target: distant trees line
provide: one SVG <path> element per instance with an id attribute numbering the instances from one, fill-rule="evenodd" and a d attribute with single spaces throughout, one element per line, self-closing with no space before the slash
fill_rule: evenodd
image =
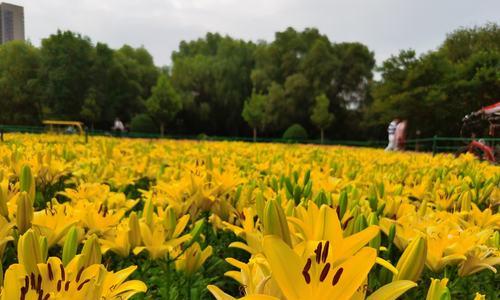
<path id="1" fill-rule="evenodd" d="M 152 131 L 173 134 L 199 134 L 237 136 L 258 135 L 277 137 L 294 124 L 290 132 L 301 132 L 315 138 L 320 136 L 339 139 L 383 138 L 388 121 L 396 117 L 408 119 L 410 136 L 418 130 L 425 136 L 437 134 L 457 136 L 462 116 L 500 98 L 500 29 L 497 23 L 491 23 L 480 27 L 462 28 L 450 33 L 437 49 L 418 56 L 413 50 L 402 50 L 376 67 L 373 51 L 361 43 L 333 43 L 315 28 L 298 31 L 292 28 L 276 33 L 273 41 L 256 43 L 210 33 L 198 40 L 181 42 L 178 50 L 173 53 L 170 67 L 156 67 L 147 49 L 127 46 L 115 50 L 102 43 L 93 44 L 90 39 L 70 31 L 59 31 L 43 40 L 39 48 L 25 42 L 11 42 L 0 46 L 0 124 L 39 124 L 43 118 L 82 120 L 91 128 L 110 129 L 116 116 L 136 131 Z M 380 79 L 374 81 L 374 72 L 378 72 Z"/>

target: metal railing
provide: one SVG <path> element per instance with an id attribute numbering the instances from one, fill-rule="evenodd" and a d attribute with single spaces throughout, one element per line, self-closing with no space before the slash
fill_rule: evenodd
<path id="1" fill-rule="evenodd" d="M 437 153 L 442 152 L 455 152 L 467 146 L 472 140 L 472 138 L 453 137 L 442 137 L 437 135 L 432 137 L 411 139 L 407 139 L 405 149 L 412 151 Z M 250 137 L 235 137 L 217 136 L 195 135 L 166 135 L 162 137 L 158 134 L 154 133 L 124 132 L 118 132 L 98 130 L 86 130 L 85 135 L 85 142 L 89 137 L 96 136 L 106 136 L 131 138 L 157 139 L 161 138 L 179 140 L 197 140 L 220 141 L 234 141 L 251 142 L 254 140 Z M 335 145 L 365 147 L 378 148 L 385 148 L 387 141 L 383 140 L 368 140 L 364 141 L 354 140 L 325 140 L 323 145 Z M 40 126 L 20 126 L 0 125 L 0 141 L 4 140 L 4 134 L 9 133 L 30 133 L 37 134 L 47 132 L 47 128 Z M 296 140 L 292 140 L 280 138 L 264 138 L 257 138 L 257 142 L 266 143 L 290 143 L 313 144 L 321 144 L 319 139 Z M 500 138 L 487 138 L 481 138 L 492 147 L 500 147 Z"/>

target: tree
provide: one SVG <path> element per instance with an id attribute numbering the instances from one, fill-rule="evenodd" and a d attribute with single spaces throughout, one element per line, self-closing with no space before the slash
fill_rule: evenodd
<path id="1" fill-rule="evenodd" d="M 146 102 L 146 107 L 148 112 L 156 122 L 160 123 L 160 133 L 163 137 L 165 123 L 173 120 L 177 114 L 182 108 L 182 104 L 181 99 L 173 87 L 165 74 L 162 74 L 158 79 L 157 84 L 153 88 L 151 97 Z"/>
<path id="2" fill-rule="evenodd" d="M 251 72 L 254 67 L 254 52 L 255 46 L 252 42 L 248 42 L 217 34 L 207 33 L 205 37 L 192 41 L 182 41 L 178 50 L 172 54 L 172 82 L 175 88 L 181 93 L 186 105 L 180 115 L 184 126 L 183 130 L 194 133 L 201 131 L 212 134 L 238 135 L 246 126 L 241 114 L 244 101 L 250 97 L 252 92 L 252 83 L 250 77 Z"/>
<path id="3" fill-rule="evenodd" d="M 254 92 L 250 98 L 244 102 L 244 107 L 242 112 L 242 116 L 244 119 L 253 130 L 253 141 L 256 142 L 257 134 L 257 130 L 258 128 L 262 130 L 265 126 L 266 119 L 265 112 L 265 107 L 267 99 L 266 95 L 258 94 Z"/>
<path id="4" fill-rule="evenodd" d="M 51 115 L 58 118 L 77 119 L 80 115 L 81 109 L 91 83 L 91 70 L 93 58 L 93 48 L 89 38 L 80 35 L 69 31 L 60 31 L 42 40 L 41 53 L 40 82 L 44 89 L 44 93 L 43 97 Z"/>
<path id="5" fill-rule="evenodd" d="M 80 114 L 82 118 L 90 123 L 90 128 L 93 132 L 94 128 L 94 123 L 100 119 L 101 112 L 101 108 L 98 103 L 96 99 L 96 92 L 94 89 L 90 89 L 88 94 L 84 101 Z"/>
<path id="6" fill-rule="evenodd" d="M 41 119 L 42 109 L 39 99 L 40 89 L 39 81 L 37 79 L 40 62 L 40 57 L 39 50 L 33 46 L 27 43 L 19 41 L 13 41 L 0 46 L 0 123 L 15 124 L 35 124 Z"/>
<path id="7" fill-rule="evenodd" d="M 323 144 L 324 138 L 324 130 L 330 126 L 334 119 L 334 115 L 329 112 L 329 100 L 324 93 L 315 98 L 315 104 L 312 111 L 311 118 L 312 123 L 320 130 L 321 136 L 321 144 Z"/>
<path id="8" fill-rule="evenodd" d="M 458 30 L 449 35 L 441 47 L 417 57 L 413 50 L 403 51 L 385 61 L 380 69 L 382 80 L 374 85 L 372 89 L 373 102 L 366 111 L 364 123 L 373 128 L 377 128 L 381 138 L 385 133 L 385 129 L 389 121 L 397 116 L 408 120 L 408 130 L 410 134 L 419 130 L 423 136 L 439 135 L 454 136 L 459 134 L 463 116 L 495 102 L 500 90 L 500 78 L 498 70 L 500 70 L 500 27 L 488 23 L 486 26 Z"/>

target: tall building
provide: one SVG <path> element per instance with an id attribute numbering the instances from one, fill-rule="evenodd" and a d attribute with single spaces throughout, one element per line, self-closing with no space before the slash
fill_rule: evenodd
<path id="1" fill-rule="evenodd" d="M 6 43 L 6 42 L 14 40 L 25 40 L 24 23 L 24 11 L 23 7 L 7 3 L 0 3 L 0 44 Z"/>

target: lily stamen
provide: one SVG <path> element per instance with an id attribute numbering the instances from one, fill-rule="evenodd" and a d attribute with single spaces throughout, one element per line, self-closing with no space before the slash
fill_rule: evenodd
<path id="1" fill-rule="evenodd" d="M 308 285 L 311 281 L 311 278 L 308 272 L 311 267 L 312 262 L 310 258 L 309 257 L 303 270 L 302 272 L 302 276 L 303 275 L 306 282 Z"/>
<path id="2" fill-rule="evenodd" d="M 330 268 L 330 263 L 327 263 L 324 267 L 320 275 L 320 282 L 323 282 L 327 276 L 329 272 Z"/>
<path id="3" fill-rule="evenodd" d="M 332 285 L 334 286 L 338 283 L 343 272 L 343 268 L 342 267 L 338 269 L 334 276 L 332 281 Z"/>

